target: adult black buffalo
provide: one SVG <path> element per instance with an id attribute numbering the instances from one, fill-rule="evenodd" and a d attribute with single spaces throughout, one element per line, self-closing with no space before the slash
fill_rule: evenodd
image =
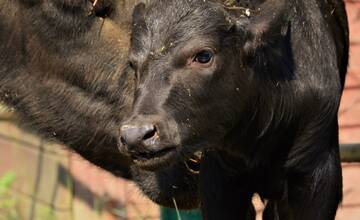
<path id="1" fill-rule="evenodd" d="M 135 164 L 143 169 L 152 171 L 165 168 L 177 161 L 181 161 L 198 151 L 202 151 L 200 183 L 202 211 L 205 219 L 254 219 L 254 210 L 250 199 L 257 192 L 266 203 L 263 219 L 324 220 L 333 219 L 342 196 L 342 179 L 339 152 L 337 112 L 343 88 L 348 59 L 348 29 L 343 0 L 277 0 L 247 1 L 246 9 L 241 5 L 242 1 L 200 0 L 155 0 L 149 5 L 139 4 L 134 12 L 129 59 L 136 78 L 136 89 L 132 113 L 121 126 L 120 150 L 132 157 Z"/>
<path id="2" fill-rule="evenodd" d="M 0 100 L 15 109 L 21 120 L 21 124 L 39 133 L 47 138 L 59 141 L 69 146 L 88 160 L 118 176 L 136 179 L 144 192 L 153 200 L 163 205 L 173 206 L 173 198 L 177 200 L 177 205 L 182 208 L 189 208 L 198 206 L 197 176 L 190 172 L 182 162 L 166 170 L 155 172 L 151 172 L 133 169 L 133 174 L 130 173 L 131 159 L 118 151 L 117 144 L 121 122 L 132 109 L 135 77 L 127 62 L 127 52 L 131 14 L 135 1 L 100 0 L 96 1 L 78 0 L 0 0 Z"/>

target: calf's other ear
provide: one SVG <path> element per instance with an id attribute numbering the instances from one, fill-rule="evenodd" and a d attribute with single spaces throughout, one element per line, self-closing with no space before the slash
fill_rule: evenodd
<path id="1" fill-rule="evenodd" d="M 288 13 L 288 0 L 267 0 L 261 4 L 253 10 L 248 10 L 246 16 L 241 16 L 241 18 L 236 18 L 235 29 L 241 32 L 245 36 L 244 41 L 244 51 L 250 53 L 259 48 L 265 45 L 278 37 L 282 35 L 286 35 L 288 24 L 286 21 Z"/>

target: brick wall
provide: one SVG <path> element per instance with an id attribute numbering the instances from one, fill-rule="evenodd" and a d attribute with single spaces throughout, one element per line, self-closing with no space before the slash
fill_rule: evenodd
<path id="1" fill-rule="evenodd" d="M 360 0 L 347 0 L 346 3 L 347 10 L 350 27 L 350 60 L 346 82 L 345 90 L 343 96 L 339 113 L 340 135 L 340 143 L 360 143 Z M 360 164 L 343 164 L 343 174 L 344 184 L 343 189 L 344 197 L 343 202 L 338 212 L 336 220 L 356 220 L 360 219 Z"/>
<path id="2" fill-rule="evenodd" d="M 346 3 L 350 28 L 350 59 L 344 94 L 343 96 L 339 113 L 340 133 L 340 142 L 345 143 L 360 142 L 360 0 L 347 0 Z"/>
<path id="3" fill-rule="evenodd" d="M 0 170 L 0 177 L 2 177 L 6 171 L 11 171 L 15 173 L 15 182 L 13 183 L 8 196 L 0 198 L 0 205 L 9 200 L 10 195 L 14 201 L 10 208 L 18 214 L 19 219 L 30 220 L 50 220 L 48 216 L 52 215 L 58 219 L 71 219 L 72 213 L 72 205 L 73 195 L 71 190 L 70 177 L 68 172 L 69 164 L 69 152 L 65 151 L 62 147 L 49 144 L 34 136 L 24 132 L 16 127 L 11 122 L 3 118 L 0 121 L 0 159 L 1 163 Z M 0 208 L 0 220 L 6 220 L 10 219 L 8 211 Z"/>
<path id="4" fill-rule="evenodd" d="M 7 171 L 15 172 L 16 176 L 8 195 L 16 200 L 10 208 L 15 210 L 21 219 L 28 220 L 80 220 L 89 219 L 93 220 L 150 219 L 158 219 L 159 213 L 158 207 L 139 193 L 139 191 L 134 184 L 122 179 L 114 177 L 110 174 L 94 166 L 76 154 L 68 151 L 62 146 L 48 143 L 41 139 L 22 130 L 15 126 L 8 114 L 0 114 L 0 180 Z M 10 220 L 8 210 L 2 209 L 2 197 L 0 197 L 0 220 Z"/>

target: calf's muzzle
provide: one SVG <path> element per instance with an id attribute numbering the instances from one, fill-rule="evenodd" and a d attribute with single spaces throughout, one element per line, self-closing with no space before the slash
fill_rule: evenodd
<path id="1" fill-rule="evenodd" d="M 155 125 L 148 123 L 144 124 L 136 125 L 129 124 L 126 124 L 121 127 L 121 143 L 124 145 L 128 146 L 128 148 L 140 148 L 138 147 L 152 148 L 152 145 L 154 145 L 157 137 L 157 130 L 155 126 Z"/>

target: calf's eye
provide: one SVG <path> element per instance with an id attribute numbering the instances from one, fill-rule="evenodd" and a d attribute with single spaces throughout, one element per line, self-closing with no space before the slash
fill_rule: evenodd
<path id="1" fill-rule="evenodd" d="M 211 60 L 212 62 L 213 56 L 213 52 L 208 50 L 203 50 L 199 52 L 194 56 L 193 62 L 196 62 L 202 64 L 206 64 L 210 62 Z"/>

